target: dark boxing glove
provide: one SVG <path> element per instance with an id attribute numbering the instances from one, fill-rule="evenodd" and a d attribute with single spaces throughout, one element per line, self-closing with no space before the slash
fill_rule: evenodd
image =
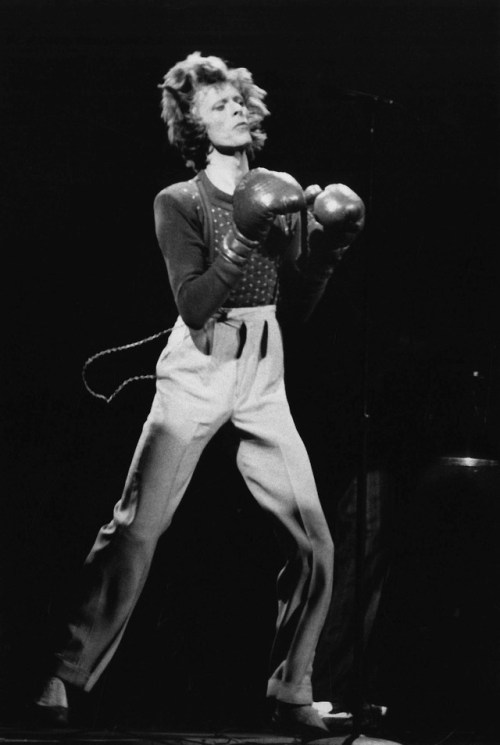
<path id="1" fill-rule="evenodd" d="M 305 207 L 305 198 L 301 187 L 293 177 L 285 173 L 270 171 L 264 168 L 256 168 L 246 174 L 236 188 L 233 197 L 233 224 L 224 239 L 221 252 L 223 257 L 238 266 L 244 266 L 252 251 L 264 242 L 276 216 L 298 211 Z"/>
<path id="2" fill-rule="evenodd" d="M 304 192 L 304 195 L 308 209 L 312 210 L 313 205 L 316 198 L 323 190 L 318 184 L 314 184 L 307 187 Z"/>
<path id="3" fill-rule="evenodd" d="M 305 195 L 312 204 L 312 213 L 315 219 L 323 228 L 332 249 L 346 249 L 360 233 L 364 227 L 366 210 L 363 201 L 352 189 L 342 184 L 330 184 L 323 191 L 317 193 L 318 186 L 308 187 Z"/>
<path id="4" fill-rule="evenodd" d="M 286 173 L 270 171 L 264 168 L 257 168 L 248 172 L 238 185 L 233 195 L 233 222 L 238 233 L 250 242 L 264 243 L 273 221 L 277 215 L 296 212 L 305 207 L 305 199 L 301 186 L 292 176 Z"/>

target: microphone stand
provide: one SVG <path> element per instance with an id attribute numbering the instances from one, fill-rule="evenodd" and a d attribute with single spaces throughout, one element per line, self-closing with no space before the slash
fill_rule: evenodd
<path id="1" fill-rule="evenodd" d="M 367 482 L 370 426 L 369 393 L 369 334 L 368 330 L 369 308 L 369 295 L 368 291 L 369 273 L 365 267 L 363 287 L 362 371 L 362 402 L 359 470 L 357 477 L 356 500 L 356 539 L 354 621 L 354 654 L 353 658 L 355 683 L 352 732 L 344 745 L 400 745 L 393 741 L 363 735 L 364 672 L 365 624 L 365 593 L 364 578 L 366 543 Z M 389 98 L 353 90 L 344 90 L 339 92 L 343 98 L 363 101 L 369 105 L 369 149 L 367 211 L 367 230 L 365 234 L 365 243 L 370 243 L 366 239 L 372 236 L 374 191 L 375 157 L 376 113 L 379 105 L 392 105 L 396 102 Z"/>

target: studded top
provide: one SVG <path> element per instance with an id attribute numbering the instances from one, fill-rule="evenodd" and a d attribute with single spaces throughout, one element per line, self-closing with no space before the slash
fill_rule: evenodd
<path id="1" fill-rule="evenodd" d="M 224 307 L 252 307 L 276 303 L 278 284 L 278 273 L 279 255 L 277 251 L 272 249 L 272 241 L 267 241 L 265 245 L 253 250 L 250 258 L 245 267 L 242 278 L 224 302 Z M 207 192 L 211 205 L 214 233 L 215 252 L 218 253 L 226 234 L 231 226 L 232 218 L 232 196 L 223 192 L 212 184 L 203 172 L 200 176 Z"/>
<path id="2" fill-rule="evenodd" d="M 205 188 L 213 219 L 213 246 L 209 246 L 205 213 L 199 189 L 194 179 L 173 184 L 164 189 L 156 196 L 154 205 L 156 234 L 167 268 L 170 284 L 178 310 L 187 326 L 197 329 L 202 327 L 212 315 L 222 307 L 253 307 L 278 303 L 283 307 L 313 307 L 321 295 L 326 283 L 314 267 L 311 273 L 308 268 L 308 245 L 303 236 L 301 220 L 298 214 L 277 217 L 272 224 L 264 245 L 256 250 L 243 268 L 227 260 L 218 252 L 232 220 L 232 196 L 215 187 L 202 170 L 198 176 Z"/>

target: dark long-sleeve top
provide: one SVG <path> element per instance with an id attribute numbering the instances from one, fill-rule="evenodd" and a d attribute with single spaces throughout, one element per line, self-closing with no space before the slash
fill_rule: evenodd
<path id="1" fill-rule="evenodd" d="M 298 214 L 277 217 L 264 244 L 253 252 L 245 267 L 237 266 L 223 257 L 218 250 L 232 221 L 232 196 L 215 187 L 203 171 L 198 176 L 204 186 L 211 208 L 212 215 L 214 251 L 208 244 L 204 212 L 198 188 L 194 179 L 174 184 L 162 190 L 157 196 L 154 203 L 156 234 L 167 268 L 170 284 L 179 313 L 188 327 L 201 328 L 220 307 L 247 307 L 277 303 L 279 309 L 301 321 L 309 316 L 322 295 L 333 269 L 333 264 L 321 241 L 314 240 L 322 236 L 318 225 Z"/>

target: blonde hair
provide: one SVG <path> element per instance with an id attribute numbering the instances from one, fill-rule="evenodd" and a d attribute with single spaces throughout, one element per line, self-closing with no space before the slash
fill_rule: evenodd
<path id="1" fill-rule="evenodd" d="M 162 84 L 158 86 L 162 91 L 161 106 L 161 116 L 166 124 L 169 142 L 180 151 L 187 165 L 197 171 L 205 168 L 210 144 L 203 125 L 195 114 L 193 108 L 196 93 L 203 87 L 230 83 L 239 91 L 249 112 L 251 143 L 246 147 L 250 158 L 263 147 L 267 136 L 261 127 L 264 117 L 270 113 L 263 101 L 267 93 L 253 82 L 252 74 L 245 67 L 231 68 L 221 58 L 214 56 L 202 56 L 200 52 L 195 52 L 173 66 L 165 75 Z"/>

